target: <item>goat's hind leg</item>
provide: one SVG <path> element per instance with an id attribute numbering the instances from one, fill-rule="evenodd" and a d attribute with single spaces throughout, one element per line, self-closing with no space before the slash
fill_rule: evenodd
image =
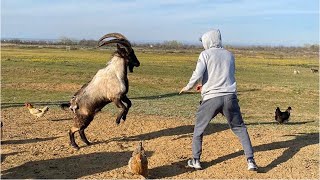
<path id="1" fill-rule="evenodd" d="M 88 145 L 90 145 L 92 144 L 88 141 L 84 132 L 85 128 L 81 128 L 79 131 L 80 136 L 83 142 Z"/>
<path id="2" fill-rule="evenodd" d="M 119 124 L 121 119 L 125 113 L 125 112 L 127 108 L 122 102 L 120 99 L 118 99 L 113 102 L 115 103 L 117 107 L 122 109 L 120 113 L 118 115 L 116 121 L 117 124 Z"/>
<path id="3" fill-rule="evenodd" d="M 123 115 L 122 118 L 125 122 L 126 118 L 126 117 L 130 108 L 132 105 L 132 104 L 128 97 L 126 95 L 122 97 L 124 98 L 120 99 L 127 104 L 126 110 Z"/>
<path id="4" fill-rule="evenodd" d="M 79 128 L 73 127 L 69 130 L 70 145 L 74 148 L 78 150 L 80 149 L 78 145 L 76 144 L 74 135 L 75 133 L 75 132 L 79 131 Z"/>

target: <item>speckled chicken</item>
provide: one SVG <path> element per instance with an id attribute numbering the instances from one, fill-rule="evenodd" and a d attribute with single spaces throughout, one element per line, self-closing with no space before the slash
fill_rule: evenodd
<path id="1" fill-rule="evenodd" d="M 36 117 L 38 118 L 43 116 L 49 109 L 49 108 L 50 107 L 46 106 L 42 108 L 34 108 L 32 104 L 28 103 L 25 103 L 25 105 L 28 109 L 30 113 L 31 114 Z"/>
<path id="2" fill-rule="evenodd" d="M 130 170 L 133 174 L 141 175 L 146 178 L 148 175 L 148 161 L 146 156 L 145 151 L 142 145 L 142 142 L 140 142 L 139 145 L 132 154 L 132 156 L 129 161 L 128 165 Z"/>
<path id="3" fill-rule="evenodd" d="M 278 107 L 277 106 L 275 113 L 275 119 L 278 123 L 282 124 L 283 123 L 287 123 L 289 120 L 290 116 L 290 112 L 292 109 L 293 108 L 289 107 L 288 108 L 285 112 L 281 112 L 280 108 Z"/>

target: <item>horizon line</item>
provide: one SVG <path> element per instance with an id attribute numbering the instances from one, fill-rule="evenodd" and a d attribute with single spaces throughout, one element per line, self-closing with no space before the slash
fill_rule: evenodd
<path id="1" fill-rule="evenodd" d="M 225 41 L 224 46 L 270 46 L 279 47 L 283 46 L 284 47 L 304 47 L 310 45 L 319 45 L 319 43 L 312 43 L 312 42 L 296 45 L 298 44 L 285 44 L 277 43 L 279 44 L 273 43 L 244 43 L 230 42 L 226 42 Z M 153 44 L 162 43 L 173 41 L 176 41 L 184 45 L 197 45 L 201 46 L 201 43 L 196 41 L 178 40 L 173 40 L 133 40 L 131 42 L 138 44 L 150 44 L 155 43 Z M 28 38 L 8 37 L 1 37 L 1 42 L 7 40 L 12 40 L 31 41 L 59 41 L 62 39 L 60 38 Z M 66 38 L 72 41 L 74 41 L 78 42 L 82 40 L 96 40 L 93 38 L 87 38 L 89 39 L 83 38 L 69 38 L 64 36 L 60 36 Z"/>

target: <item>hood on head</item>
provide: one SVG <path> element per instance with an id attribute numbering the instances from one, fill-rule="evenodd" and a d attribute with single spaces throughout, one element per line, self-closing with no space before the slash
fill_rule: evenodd
<path id="1" fill-rule="evenodd" d="M 219 29 L 215 29 L 210 31 L 209 31 L 203 34 L 201 38 L 201 39 L 204 49 L 215 48 L 222 48 L 222 43 L 220 30 Z"/>

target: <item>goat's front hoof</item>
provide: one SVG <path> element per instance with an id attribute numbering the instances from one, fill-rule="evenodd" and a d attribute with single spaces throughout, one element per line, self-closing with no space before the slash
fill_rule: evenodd
<path id="1" fill-rule="evenodd" d="M 122 118 L 124 122 L 126 120 L 126 116 L 124 116 Z"/>

